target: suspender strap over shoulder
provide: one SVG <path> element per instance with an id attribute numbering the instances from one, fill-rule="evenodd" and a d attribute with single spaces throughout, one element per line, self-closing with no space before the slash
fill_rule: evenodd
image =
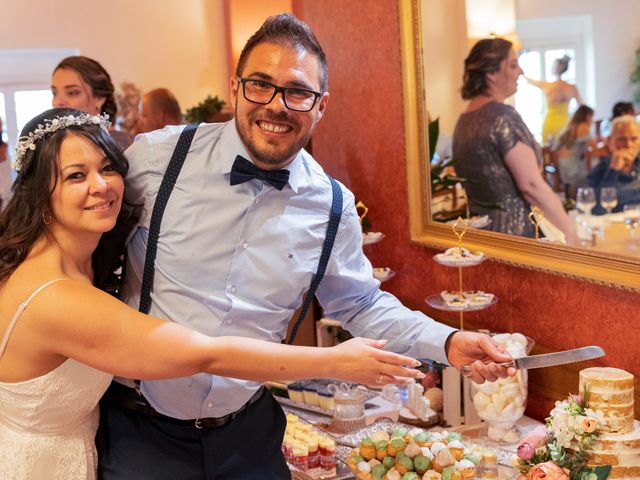
<path id="1" fill-rule="evenodd" d="M 334 243 L 342 215 L 343 201 L 342 191 L 338 183 L 331 177 L 327 175 L 331 183 L 333 195 L 329 221 L 317 271 L 312 280 L 299 315 L 292 328 L 288 344 L 292 344 L 302 321 L 305 317 L 313 299 L 314 299 L 316 290 L 320 283 L 325 273 Z"/>
<path id="2" fill-rule="evenodd" d="M 190 146 L 197 129 L 197 125 L 189 125 L 182 131 L 160 186 L 153 209 L 150 224 L 140 297 L 139 311 L 143 313 L 149 313 L 151 305 L 151 293 L 153 286 L 155 260 L 157 252 L 157 246 L 163 214 L 169 198 L 187 155 Z M 316 290 L 325 273 L 334 243 L 342 214 L 343 198 L 340 186 L 334 179 L 328 176 L 332 187 L 332 203 L 329 221 L 317 271 L 312 280 L 300 313 L 292 329 L 288 344 L 293 343 L 298 329 L 308 310 L 315 295 Z"/>
<path id="3" fill-rule="evenodd" d="M 151 306 L 151 293 L 153 286 L 155 260 L 157 252 L 157 245 L 163 214 L 169 198 L 185 160 L 194 136 L 197 129 L 197 125 L 187 125 L 183 130 L 180 136 L 160 186 L 154 205 L 150 222 L 146 253 L 140 298 L 139 311 L 148 314 Z"/>

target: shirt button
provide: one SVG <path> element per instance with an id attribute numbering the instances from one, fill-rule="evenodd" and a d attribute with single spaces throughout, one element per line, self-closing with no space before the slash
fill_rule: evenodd
<path id="1" fill-rule="evenodd" d="M 259 204 L 260 203 L 260 199 L 258 198 L 256 198 L 255 201 L 256 204 Z"/>
<path id="2" fill-rule="evenodd" d="M 242 244 L 242 248 L 245 249 L 249 248 L 248 247 L 248 243 L 246 242 L 245 242 Z"/>
<path id="3" fill-rule="evenodd" d="M 230 325 L 234 322 L 233 321 L 230 317 L 229 319 L 227 319 L 226 323 L 228 324 L 226 325 Z"/>
<path id="4" fill-rule="evenodd" d="M 211 402 L 209 402 L 207 406 L 209 407 L 207 408 L 211 408 L 213 407 L 213 403 Z"/>
<path id="5" fill-rule="evenodd" d="M 234 294 L 237 292 L 237 288 L 234 286 L 233 285 L 230 289 L 230 291 L 233 295 Z"/>

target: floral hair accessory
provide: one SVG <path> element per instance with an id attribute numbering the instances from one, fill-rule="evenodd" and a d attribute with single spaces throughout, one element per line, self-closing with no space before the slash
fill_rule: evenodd
<path id="1" fill-rule="evenodd" d="M 600 428 L 605 425 L 604 413 L 599 410 L 593 410 L 588 407 L 589 392 L 585 390 L 582 395 L 573 395 L 561 402 L 557 402 L 546 422 L 546 427 L 540 426 L 525 436 L 518 447 L 516 467 L 521 471 L 518 480 L 606 480 L 612 468 L 608 465 L 588 466 L 588 457 L 593 443 L 600 433 Z"/>
<path id="2" fill-rule="evenodd" d="M 23 162 L 28 152 L 36 149 L 37 143 L 47 135 L 56 131 L 67 128 L 71 126 L 77 126 L 91 124 L 98 125 L 107 132 L 110 125 L 108 114 L 93 115 L 85 113 L 58 116 L 51 119 L 44 119 L 44 124 L 38 124 L 37 127 L 26 135 L 19 138 L 16 148 L 16 156 L 10 167 L 15 171 L 19 172 L 23 166 Z"/>

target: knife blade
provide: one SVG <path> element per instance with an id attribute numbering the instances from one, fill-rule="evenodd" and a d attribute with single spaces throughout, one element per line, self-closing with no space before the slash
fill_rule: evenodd
<path id="1" fill-rule="evenodd" d="M 588 346 L 580 348 L 558 352 L 523 357 L 515 359 L 509 362 L 498 363 L 498 365 L 505 367 L 514 367 L 518 369 L 530 369 L 547 367 L 582 361 L 601 357 L 605 355 L 604 351 L 601 347 L 595 346 Z M 468 364 L 461 367 L 461 374 L 467 377 L 471 375 L 471 368 Z"/>

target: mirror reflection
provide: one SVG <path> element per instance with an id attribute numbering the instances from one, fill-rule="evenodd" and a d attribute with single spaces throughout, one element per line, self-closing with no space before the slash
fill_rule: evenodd
<path id="1" fill-rule="evenodd" d="M 640 200 L 639 129 L 635 118 L 633 72 L 637 46 L 631 34 L 633 20 L 640 12 L 640 4 L 632 0 L 620 0 L 620 15 L 611 16 L 602 2 L 570 0 L 541 1 L 519 0 L 421 0 L 424 78 L 429 122 L 431 181 L 431 212 L 433 221 L 446 222 L 461 216 L 469 218 L 470 227 L 512 235 L 535 238 L 624 255 L 640 255 L 640 242 L 635 231 Z"/>

